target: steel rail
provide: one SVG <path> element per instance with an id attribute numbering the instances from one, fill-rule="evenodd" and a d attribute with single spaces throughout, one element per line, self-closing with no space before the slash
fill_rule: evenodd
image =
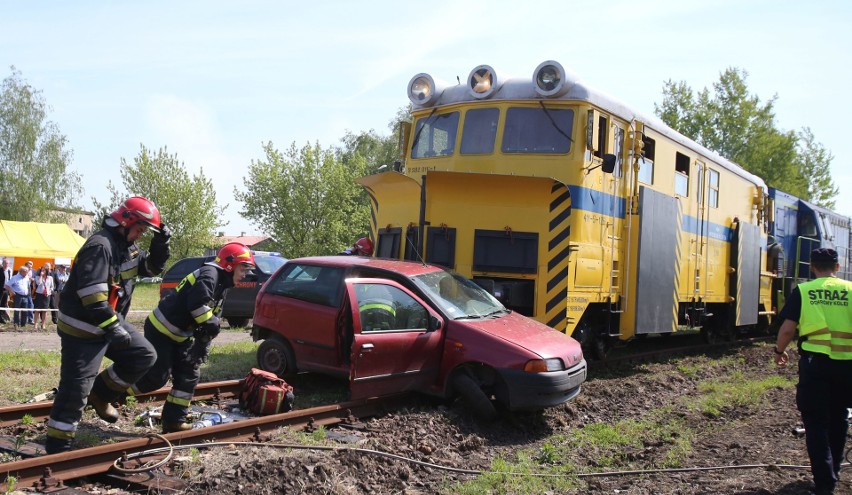
<path id="1" fill-rule="evenodd" d="M 11 406 L 0 407 L 0 427 L 14 426 L 19 423 L 24 416 L 28 415 L 38 422 L 47 418 L 53 405 L 53 401 L 42 401 Z M 202 383 L 197 386 L 193 397 L 193 401 L 207 401 L 222 398 L 234 397 L 240 392 L 240 380 L 223 381 Z M 136 400 L 140 403 L 151 402 L 163 402 L 171 389 L 171 387 L 165 387 L 154 391 L 136 396 Z"/>
<path id="2" fill-rule="evenodd" d="M 282 427 L 288 427 L 296 431 L 317 426 L 351 422 L 359 418 L 378 415 L 410 402 L 410 394 L 400 394 L 391 396 L 346 402 L 237 421 L 209 427 L 163 435 L 174 445 L 202 443 L 206 441 L 253 440 L 261 442 L 266 439 L 261 435 L 270 434 Z M 33 487 L 43 490 L 60 489 L 65 481 L 109 472 L 115 461 L 129 454 L 166 446 L 162 440 L 150 436 L 99 446 L 0 464 L 0 471 L 3 477 L 0 481 L 0 491 L 8 490 L 7 481 L 14 477 L 16 487 Z"/>

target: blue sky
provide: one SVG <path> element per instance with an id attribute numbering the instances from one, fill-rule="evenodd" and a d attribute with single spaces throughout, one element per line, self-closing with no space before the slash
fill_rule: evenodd
<path id="1" fill-rule="evenodd" d="M 50 117 L 67 137 L 74 152 L 73 167 L 83 176 L 83 207 L 92 208 L 91 196 L 107 203 L 106 182 L 120 185 L 119 159 L 133 160 L 141 143 L 150 148 L 168 147 L 195 174 L 201 167 L 214 181 L 219 202 L 228 204 L 226 234 L 263 233 L 261 228 L 241 218 L 232 190 L 240 186 L 251 161 L 263 158 L 262 143 L 271 140 L 278 149 L 317 141 L 324 146 L 336 145 L 347 130 L 389 132 L 388 123 L 406 102 L 406 85 L 413 75 L 422 71 L 449 82 L 465 78 L 473 67 L 485 63 L 508 75 L 528 77 L 541 61 L 555 59 L 589 84 L 650 115 L 666 80 L 685 81 L 695 90 L 710 86 L 728 66 L 747 70 L 749 90 L 765 101 L 777 94 L 776 113 L 780 127 L 788 131 L 810 126 L 817 140 L 834 153 L 833 177 L 840 190 L 836 210 L 852 216 L 852 144 L 845 119 L 852 109 L 847 93 L 852 87 L 852 1 L 724 0 L 695 2 L 690 0 L 473 2 L 329 1 L 302 2 L 266 1 L 29 2 L 0 0 L 0 77 L 7 77 L 13 64 L 30 84 L 41 90 L 53 110 Z"/>

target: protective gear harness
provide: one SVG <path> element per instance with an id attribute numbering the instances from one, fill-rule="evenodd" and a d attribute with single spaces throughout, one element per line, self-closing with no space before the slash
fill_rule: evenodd
<path id="1" fill-rule="evenodd" d="M 827 355 L 834 360 L 852 360 L 852 310 L 850 310 L 850 299 L 852 299 L 852 282 L 832 277 L 824 277 L 798 285 L 802 300 L 801 315 L 799 322 L 799 335 L 802 340 L 801 347 L 805 351 Z"/>

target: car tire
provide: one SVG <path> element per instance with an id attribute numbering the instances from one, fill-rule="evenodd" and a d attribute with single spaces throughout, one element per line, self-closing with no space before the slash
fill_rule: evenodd
<path id="1" fill-rule="evenodd" d="M 232 328 L 244 328 L 248 324 L 249 318 L 244 318 L 230 317 L 226 319 L 231 329 Z"/>
<path id="2" fill-rule="evenodd" d="M 274 373 L 279 376 L 291 375 L 296 373 L 296 363 L 294 354 L 291 347 L 284 339 L 274 334 L 262 342 L 259 346 L 257 352 L 257 359 L 258 367 L 263 370 Z"/>
<path id="3" fill-rule="evenodd" d="M 474 379 L 466 373 L 457 373 L 453 379 L 452 385 L 455 392 L 469 411 L 477 418 L 484 421 L 492 421 L 496 419 L 498 414 L 494 404 Z"/>

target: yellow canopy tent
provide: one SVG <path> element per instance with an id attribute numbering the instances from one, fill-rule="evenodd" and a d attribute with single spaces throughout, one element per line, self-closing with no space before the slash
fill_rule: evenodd
<path id="1" fill-rule="evenodd" d="M 41 267 L 45 262 L 65 264 L 69 264 L 85 241 L 85 239 L 76 233 L 67 224 L 54 224 L 0 220 L 0 257 L 14 258 L 10 264 L 15 269 L 28 261 L 33 261 L 36 268 Z"/>

